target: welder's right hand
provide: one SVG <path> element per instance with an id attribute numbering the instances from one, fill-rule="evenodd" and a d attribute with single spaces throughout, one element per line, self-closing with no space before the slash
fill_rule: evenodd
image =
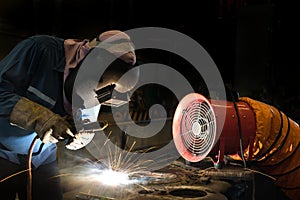
<path id="1" fill-rule="evenodd" d="M 44 143 L 51 142 L 55 142 L 66 139 L 70 137 L 75 137 L 71 131 L 71 126 L 64 118 L 59 115 L 54 113 L 49 109 L 28 99 L 24 97 L 20 97 L 22 98 L 17 102 L 12 111 L 10 115 L 10 119 L 11 124 L 22 128 L 28 130 L 32 130 L 36 132 L 40 138 Z"/>

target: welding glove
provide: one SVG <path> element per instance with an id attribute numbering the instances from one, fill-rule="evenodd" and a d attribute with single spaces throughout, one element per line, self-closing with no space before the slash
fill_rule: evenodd
<path id="1" fill-rule="evenodd" d="M 51 110 L 24 97 L 20 97 L 22 98 L 17 102 L 12 111 L 10 115 L 10 119 L 11 124 L 22 128 L 28 130 L 32 130 L 36 132 L 41 140 L 45 143 L 50 142 L 54 143 L 60 140 L 67 139 L 74 136 L 71 131 L 72 127 L 64 118 L 59 115 L 52 112 Z M 50 139 L 48 138 L 52 138 L 52 142 Z"/>
<path id="2" fill-rule="evenodd" d="M 100 108 L 100 104 L 91 108 L 85 109 L 80 109 L 82 108 L 77 109 L 76 113 L 74 118 L 69 117 L 65 119 L 69 122 L 71 120 L 70 124 L 74 124 L 74 119 L 76 120 L 76 129 L 78 130 L 76 135 L 70 140 L 66 143 L 66 148 L 70 150 L 77 150 L 82 148 L 89 144 L 95 136 L 95 132 L 103 130 L 107 127 L 108 127 L 108 123 L 107 121 L 99 122 L 98 120 L 98 116 Z"/>

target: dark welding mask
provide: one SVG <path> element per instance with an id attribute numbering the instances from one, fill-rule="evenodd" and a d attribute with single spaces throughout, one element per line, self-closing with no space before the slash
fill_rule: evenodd
<path id="1" fill-rule="evenodd" d="M 139 69 L 133 65 L 125 62 L 111 53 L 101 48 L 94 48 L 84 60 L 75 68 L 70 70 L 70 73 L 67 78 L 64 85 L 65 94 L 68 101 L 72 104 L 76 101 L 76 107 L 90 107 L 89 105 L 85 105 L 85 103 L 92 102 L 96 99 L 101 105 L 118 106 L 125 104 L 130 100 L 130 93 L 138 81 L 139 75 Z"/>

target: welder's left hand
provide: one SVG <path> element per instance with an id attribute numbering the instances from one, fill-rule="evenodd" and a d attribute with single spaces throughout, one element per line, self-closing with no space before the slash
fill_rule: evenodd
<path id="1" fill-rule="evenodd" d="M 21 97 L 15 105 L 12 110 L 10 114 L 9 119 L 11 125 L 19 127 L 23 129 L 30 130 L 36 132 L 39 137 L 43 143 L 60 141 L 70 138 L 68 137 L 73 137 L 72 128 L 70 124 L 62 117 L 58 114 L 55 113 L 48 108 L 25 97 Z M 53 139 L 51 142 L 51 137 Z M 46 139 L 43 138 L 46 136 Z"/>

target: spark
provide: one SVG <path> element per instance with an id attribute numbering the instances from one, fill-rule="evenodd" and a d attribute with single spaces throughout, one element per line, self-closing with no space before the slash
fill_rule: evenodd
<path id="1" fill-rule="evenodd" d="M 71 168 L 67 168 L 62 171 L 67 172 L 64 170 L 71 170 L 71 172 L 62 174 L 60 176 L 65 178 L 67 184 L 71 182 L 73 184 L 80 185 L 80 192 L 86 192 L 88 189 L 90 195 L 105 197 L 105 198 L 122 199 L 126 199 L 129 195 L 133 195 L 131 190 L 135 187 L 140 187 L 146 190 L 148 190 L 146 186 L 150 178 L 146 177 L 149 176 L 151 166 L 159 164 L 158 160 L 162 162 L 164 162 L 164 159 L 170 159 L 167 155 L 161 155 L 156 158 L 157 160 L 145 159 L 145 154 L 159 147 L 153 146 L 143 149 L 135 150 L 136 141 L 132 141 L 127 150 L 122 149 L 111 141 L 111 137 L 112 131 L 109 131 L 106 135 L 105 139 L 101 141 L 100 145 L 93 140 L 91 142 L 96 155 L 91 158 L 81 158 L 81 156 L 73 155 L 72 156 Z M 73 160 L 77 163 L 72 164 Z M 96 152 L 100 152 L 97 156 Z"/>
<path id="2" fill-rule="evenodd" d="M 103 170 L 98 176 L 99 181 L 103 184 L 110 186 L 114 186 L 125 185 L 130 184 L 134 182 L 134 180 L 129 179 L 129 175 L 125 172 L 119 171 L 115 171 L 111 169 L 106 169 L 108 170 Z"/>
<path id="3" fill-rule="evenodd" d="M 13 174 L 2 179 L 0 179 L 0 183 L 5 181 L 13 177 L 25 172 L 27 172 L 31 169 L 24 169 L 26 170 L 22 170 Z"/>
<path id="4" fill-rule="evenodd" d="M 91 180 L 97 181 L 103 185 L 115 187 L 113 186 L 123 186 L 127 185 L 136 184 L 140 181 L 133 175 L 139 173 L 146 171 L 142 165 L 148 162 L 150 163 L 153 161 L 151 160 L 139 162 L 139 156 L 135 157 L 134 155 L 129 156 L 129 152 L 131 152 L 136 142 L 133 143 L 127 153 L 121 152 L 116 149 L 113 152 L 112 149 L 108 148 L 108 158 L 99 160 L 97 162 L 91 163 L 92 165 L 88 173 Z"/>

